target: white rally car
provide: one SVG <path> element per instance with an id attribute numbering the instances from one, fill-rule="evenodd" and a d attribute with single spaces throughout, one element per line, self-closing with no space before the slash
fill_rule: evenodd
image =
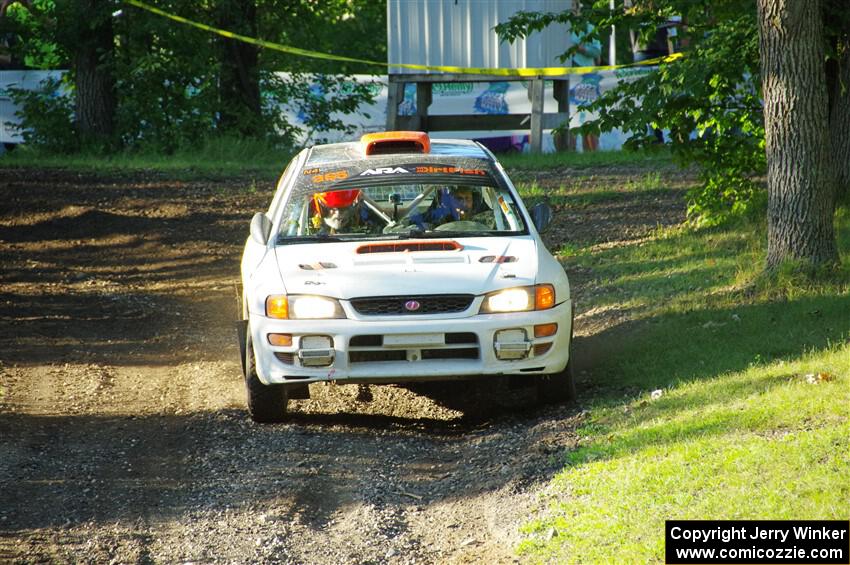
<path id="1" fill-rule="evenodd" d="M 575 397 L 570 362 L 573 310 L 568 279 L 562 267 L 545 248 L 539 235 L 552 218 L 549 206 L 540 203 L 528 213 L 507 174 L 489 150 L 477 143 L 464 140 L 432 140 L 422 132 L 388 132 L 366 135 L 360 141 L 316 146 L 300 151 L 283 173 L 268 211 L 254 215 L 242 260 L 242 321 L 239 325 L 249 414 L 255 421 L 268 422 L 284 419 L 289 398 L 309 398 L 309 383 L 396 383 L 505 375 L 536 384 L 543 401 L 565 401 Z"/>

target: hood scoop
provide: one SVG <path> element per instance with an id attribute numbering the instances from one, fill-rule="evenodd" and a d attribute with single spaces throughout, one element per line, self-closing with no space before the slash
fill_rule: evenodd
<path id="1" fill-rule="evenodd" d="M 408 252 L 437 251 L 460 251 L 464 247 L 455 241 L 447 240 L 435 240 L 421 241 L 417 240 L 415 241 L 402 241 L 382 243 L 372 243 L 359 246 L 356 250 L 356 254 L 385 253 Z"/>

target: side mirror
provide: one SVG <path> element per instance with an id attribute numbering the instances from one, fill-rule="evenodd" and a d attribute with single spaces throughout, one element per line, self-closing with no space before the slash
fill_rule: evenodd
<path id="1" fill-rule="evenodd" d="M 544 233 L 548 228 L 552 220 L 552 210 L 548 203 L 542 202 L 532 207 L 530 211 L 533 223 L 539 233 Z"/>
<path id="2" fill-rule="evenodd" d="M 265 246 L 268 242 L 272 226 L 270 219 L 263 212 L 258 212 L 252 218 L 250 226 L 250 235 L 253 241 L 261 245 Z"/>

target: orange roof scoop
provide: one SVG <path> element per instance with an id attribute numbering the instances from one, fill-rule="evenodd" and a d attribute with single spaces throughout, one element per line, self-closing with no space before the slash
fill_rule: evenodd
<path id="1" fill-rule="evenodd" d="M 361 137 L 364 156 L 401 153 L 430 153 L 430 139 L 427 133 L 423 132 L 407 131 L 389 131 L 366 134 Z"/>

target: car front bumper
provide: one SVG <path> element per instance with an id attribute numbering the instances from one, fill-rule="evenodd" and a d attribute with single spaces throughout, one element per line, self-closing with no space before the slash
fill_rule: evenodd
<path id="1" fill-rule="evenodd" d="M 259 379 L 266 384 L 305 384 L 324 381 L 392 383 L 459 378 L 482 375 L 535 375 L 556 373 L 564 369 L 569 359 L 573 316 L 572 301 L 568 300 L 550 310 L 455 317 L 412 317 L 368 320 L 337 319 L 319 320 L 280 320 L 252 314 L 249 321 Z M 273 333 L 292 335 L 292 346 L 272 346 L 267 336 Z M 535 337 L 535 326 L 558 323 L 557 333 L 547 337 Z"/>

